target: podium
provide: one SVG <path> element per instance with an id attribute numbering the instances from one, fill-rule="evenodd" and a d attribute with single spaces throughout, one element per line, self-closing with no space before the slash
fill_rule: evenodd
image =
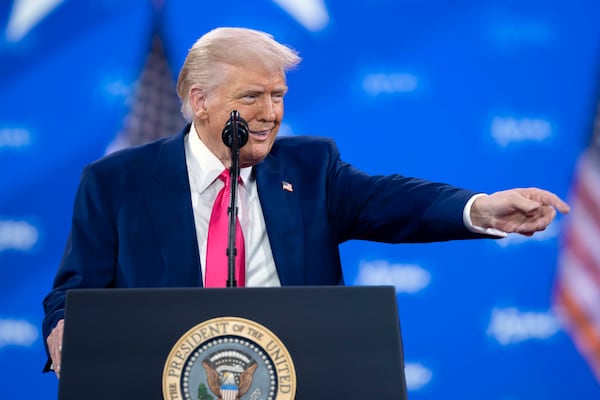
<path id="1" fill-rule="evenodd" d="M 67 291 L 63 353 L 58 400 L 142 399 L 146 400 L 287 399 L 406 399 L 406 388 L 400 328 L 394 288 L 390 287 L 286 287 L 269 288 L 202 289 L 198 288 L 114 289 L 81 289 Z"/>

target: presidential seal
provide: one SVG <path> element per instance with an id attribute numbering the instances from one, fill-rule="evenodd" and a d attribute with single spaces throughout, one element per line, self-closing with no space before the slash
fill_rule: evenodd
<path id="1" fill-rule="evenodd" d="M 295 399 L 296 381 L 294 366 L 289 353 L 278 337 L 265 327 L 253 321 L 237 317 L 221 317 L 206 321 L 193 327 L 180 338 L 172 349 L 166 361 L 163 371 L 163 399 L 170 400 L 280 400 Z"/>

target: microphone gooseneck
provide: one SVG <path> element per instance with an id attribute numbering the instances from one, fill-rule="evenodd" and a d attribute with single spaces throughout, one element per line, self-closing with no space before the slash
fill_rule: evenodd
<path id="1" fill-rule="evenodd" d="M 230 200 L 230 205 L 228 211 L 229 216 L 228 237 L 228 247 L 226 251 L 228 259 L 228 278 L 226 283 L 226 287 L 237 287 L 237 281 L 235 277 L 235 258 L 237 255 L 236 238 L 237 210 L 237 192 L 240 169 L 239 162 L 239 156 L 240 148 L 244 146 L 248 140 L 248 124 L 239 114 L 238 110 L 233 110 L 223 130 L 222 135 L 223 142 L 231 149 L 231 158 L 230 177 L 231 181 Z"/>

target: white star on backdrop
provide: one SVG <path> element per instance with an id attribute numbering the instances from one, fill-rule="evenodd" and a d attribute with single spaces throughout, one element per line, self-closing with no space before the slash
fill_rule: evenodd
<path id="1" fill-rule="evenodd" d="M 18 42 L 23 38 L 41 21 L 60 5 L 65 0 L 15 0 L 11 12 L 5 34 L 7 42 Z"/>
<path id="2" fill-rule="evenodd" d="M 65 0 L 14 0 L 13 5 L 5 33 L 6 40 L 10 42 L 17 42 L 24 38 L 31 30 L 61 4 Z M 289 14 L 300 24 L 308 30 L 314 32 L 324 29 L 328 24 L 330 18 L 324 0 L 274 0 L 272 1 Z"/>
<path id="3" fill-rule="evenodd" d="M 329 15 L 324 0 L 273 0 L 273 1 L 309 31 L 315 32 L 323 29 L 329 24 Z"/>

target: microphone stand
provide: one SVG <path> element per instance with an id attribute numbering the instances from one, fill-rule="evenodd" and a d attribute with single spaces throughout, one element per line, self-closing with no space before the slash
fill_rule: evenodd
<path id="1" fill-rule="evenodd" d="M 237 190 L 240 171 L 239 160 L 240 145 L 239 141 L 238 126 L 239 112 L 235 110 L 230 113 L 232 134 L 231 153 L 230 182 L 230 205 L 228 209 L 229 221 L 227 257 L 228 255 L 228 279 L 226 283 L 226 287 L 237 287 L 237 281 L 235 277 L 235 258 L 237 255 L 236 240 L 237 208 Z"/>

